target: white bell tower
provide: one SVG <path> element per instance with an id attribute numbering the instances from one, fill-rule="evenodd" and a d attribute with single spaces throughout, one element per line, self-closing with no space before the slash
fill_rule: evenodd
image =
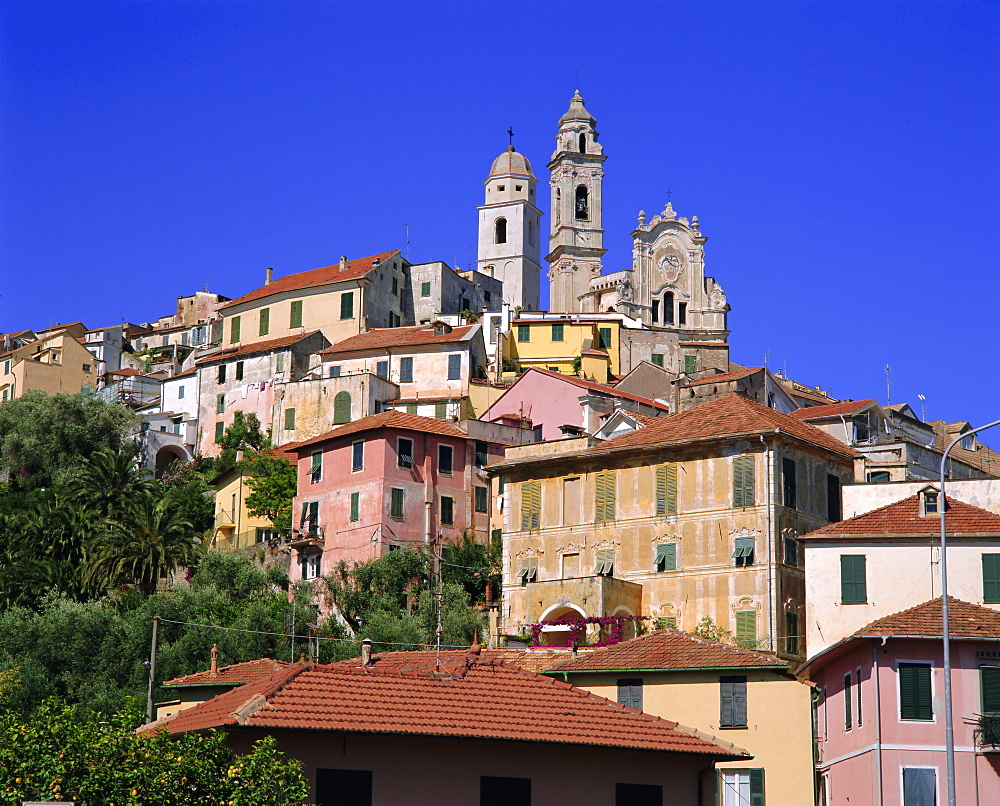
<path id="1" fill-rule="evenodd" d="M 511 145 L 494 161 L 486 181 L 485 203 L 479 206 L 478 249 L 478 271 L 503 281 L 503 302 L 528 310 L 538 310 L 540 298 L 540 220 L 543 213 L 537 208 L 535 199 L 537 181 L 529 161 Z"/>

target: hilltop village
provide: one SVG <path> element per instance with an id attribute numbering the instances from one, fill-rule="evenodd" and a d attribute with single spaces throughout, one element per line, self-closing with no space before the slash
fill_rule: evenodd
<path id="1" fill-rule="evenodd" d="M 932 806 L 946 793 L 940 534 L 942 510 L 948 521 L 954 717 L 959 803 L 1000 803 L 1000 456 L 978 440 L 969 422 L 925 421 L 907 404 L 882 405 L 862 388 L 833 392 L 730 359 L 729 299 L 709 269 L 699 218 L 679 216 L 671 206 L 637 217 L 630 268 L 606 267 L 601 197 L 606 156 L 593 117 L 577 92 L 557 124 L 548 170 L 549 220 L 539 208 L 537 168 L 511 145 L 489 165 L 478 215 L 476 268 L 462 271 L 441 261 L 413 263 L 397 248 L 279 277 L 262 269 L 259 286 L 231 299 L 206 290 L 177 297 L 176 309 L 154 322 L 97 327 L 80 322 L 0 335 L 0 408 L 31 393 L 87 395 L 135 412 L 139 462 L 153 479 L 224 452 L 227 435 L 250 423 L 268 438 L 258 451 L 294 470 L 290 524 L 252 505 L 243 455 L 211 479 L 214 518 L 203 544 L 285 570 L 292 586 L 310 582 L 316 616 L 363 635 L 323 590 L 329 575 L 405 548 L 425 551 L 437 574 L 463 541 L 496 549 L 498 585 L 485 585 L 479 629 L 469 649 L 427 646 L 410 652 L 363 645 L 361 658 L 331 662 L 204 658 L 204 668 L 160 683 L 171 695 L 142 730 L 181 734 L 219 727 L 241 751 L 266 734 L 304 765 L 310 803 L 679 803 L 742 806 L 877 803 Z M 432 758 L 436 769 L 433 799 L 421 781 Z M 947 489 L 942 496 L 938 467 L 947 448 Z M 541 283 L 548 282 L 550 310 L 540 310 Z M 182 570 L 159 584 L 185 585 Z"/>

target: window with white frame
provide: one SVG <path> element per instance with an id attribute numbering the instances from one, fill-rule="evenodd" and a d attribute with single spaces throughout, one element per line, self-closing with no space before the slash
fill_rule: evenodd
<path id="1" fill-rule="evenodd" d="M 315 553 L 305 553 L 301 555 L 300 563 L 303 580 L 311 580 L 317 578 L 320 574 L 320 562 L 321 554 Z"/>
<path id="2" fill-rule="evenodd" d="M 901 771 L 902 775 L 903 806 L 934 806 L 938 803 L 936 790 L 937 786 L 936 782 L 937 772 L 935 767 L 908 767 L 904 766 Z"/>
<path id="3" fill-rule="evenodd" d="M 746 769 L 720 770 L 720 802 L 722 806 L 765 806 L 764 791 L 764 770 L 760 768 Z"/>

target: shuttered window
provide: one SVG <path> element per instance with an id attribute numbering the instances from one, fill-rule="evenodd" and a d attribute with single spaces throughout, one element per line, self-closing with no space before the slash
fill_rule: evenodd
<path id="1" fill-rule="evenodd" d="M 981 666 L 980 670 L 981 686 L 981 707 L 983 714 L 992 715 L 1000 713 L 1000 666 Z"/>
<path id="2" fill-rule="evenodd" d="M 295 430 L 295 416 L 296 412 L 295 408 L 286 408 L 284 411 L 284 428 L 287 430 Z"/>
<path id="3" fill-rule="evenodd" d="M 657 617 L 655 624 L 657 629 L 662 629 L 667 628 L 676 629 L 677 625 L 677 616 L 665 616 L 663 617 Z"/>
<path id="4" fill-rule="evenodd" d="M 656 548 L 655 570 L 659 572 L 677 569 L 676 551 L 677 547 L 675 543 L 659 545 Z"/>
<path id="5" fill-rule="evenodd" d="M 755 560 L 755 537 L 752 535 L 740 535 L 735 538 L 733 556 L 736 567 L 746 567 L 754 564 Z"/>
<path id="6" fill-rule="evenodd" d="M 398 438 L 397 443 L 397 463 L 398 467 L 407 469 L 412 468 L 414 464 L 413 449 L 413 440 L 408 438 Z"/>
<path id="7" fill-rule="evenodd" d="M 740 676 L 726 676 L 720 678 L 720 727 L 745 727 L 747 723 L 747 684 L 746 677 Z"/>
<path id="8" fill-rule="evenodd" d="M 697 355 L 684 355 L 684 372 L 688 374 L 697 372 Z M 683 317 L 681 317 L 681 324 L 683 324 Z"/>
<path id="9" fill-rule="evenodd" d="M 733 458 L 733 507 L 739 507 L 754 506 L 754 457 L 750 455 L 744 455 Z"/>
<path id="10" fill-rule="evenodd" d="M 749 770 L 750 792 L 750 806 L 765 806 L 764 781 L 764 768 L 754 768 Z"/>
<path id="11" fill-rule="evenodd" d="M 404 514 L 404 490 L 399 488 L 391 488 L 390 513 L 390 517 L 402 519 Z"/>
<path id="12" fill-rule="evenodd" d="M 797 655 L 799 646 L 799 621 L 797 613 L 786 611 L 785 615 L 786 627 L 786 651 L 790 654 Z"/>
<path id="13" fill-rule="evenodd" d="M 261 336 L 268 335 L 269 331 L 269 309 L 265 308 L 260 311 L 259 316 L 259 335 Z"/>
<path id="14" fill-rule="evenodd" d="M 440 474 L 451 475 L 453 471 L 453 450 L 452 446 L 444 445 L 439 445 L 438 454 L 438 471 Z"/>
<path id="15" fill-rule="evenodd" d="M 845 727 L 845 731 L 852 730 L 852 710 L 853 706 L 852 697 L 852 675 L 849 673 L 844 676 L 844 688 L 843 693 L 844 699 Z"/>
<path id="16" fill-rule="evenodd" d="M 537 557 L 531 557 L 529 558 L 521 558 L 519 562 L 518 576 L 522 585 L 532 582 L 537 580 L 538 561 Z"/>
<path id="17" fill-rule="evenodd" d="M 421 285 L 421 297 L 431 297 L 431 282 L 422 282 Z"/>
<path id="18" fill-rule="evenodd" d="M 521 485 L 521 530 L 538 529 L 540 524 L 540 511 L 541 483 L 537 481 L 526 482 Z"/>
<path id="19" fill-rule="evenodd" d="M 454 498 L 447 496 L 442 496 L 440 503 L 440 519 L 442 524 L 447 525 L 454 525 Z"/>
<path id="20" fill-rule="evenodd" d="M 399 381 L 408 383 L 413 381 L 413 357 L 402 357 L 400 360 Z"/>
<path id="21" fill-rule="evenodd" d="M 899 686 L 900 718 L 910 720 L 933 720 L 933 714 L 931 698 L 931 665 L 922 663 L 909 663 L 899 662 L 897 672 Z"/>
<path id="22" fill-rule="evenodd" d="M 322 451 L 313 451 L 311 454 L 310 479 L 310 483 L 316 483 L 320 481 L 322 477 Z"/>
<path id="23" fill-rule="evenodd" d="M 341 294 L 340 303 L 340 318 L 343 320 L 354 319 L 354 292 L 345 292 Z"/>
<path id="24" fill-rule="evenodd" d="M 596 561 L 595 565 L 594 574 L 602 576 L 612 576 L 614 572 L 615 553 L 612 548 L 607 550 L 599 550 L 595 552 Z"/>
<path id="25" fill-rule="evenodd" d="M 457 353 L 448 355 L 448 379 L 460 379 L 461 375 L 462 355 Z"/>
<path id="26" fill-rule="evenodd" d="M 656 515 L 662 515 L 677 514 L 677 467 L 673 463 L 656 467 Z"/>
<path id="27" fill-rule="evenodd" d="M 231 326 L 230 339 L 230 343 L 235 343 L 240 341 L 241 331 L 241 316 L 235 316 L 230 321 Z"/>
<path id="28" fill-rule="evenodd" d="M 615 520 L 616 478 L 614 472 L 605 472 L 596 474 L 595 481 L 595 521 L 599 523 Z"/>
<path id="29" fill-rule="evenodd" d="M 351 422 L 351 394 L 345 391 L 341 391 L 334 396 L 334 424 L 345 424 Z"/>
<path id="30" fill-rule="evenodd" d="M 363 469 L 364 465 L 364 441 L 357 441 L 352 444 L 352 471 L 359 471 Z"/>
<path id="31" fill-rule="evenodd" d="M 797 485 L 796 462 L 788 458 L 782 458 L 782 478 L 783 500 L 784 506 L 791 509 L 796 509 L 797 505 Z"/>
<path id="32" fill-rule="evenodd" d="M 447 403 L 436 403 L 435 406 L 435 419 L 447 419 Z"/>
<path id="33" fill-rule="evenodd" d="M 235 380 L 239 381 L 243 380 L 244 376 L 244 361 L 238 361 L 235 366 Z"/>
<path id="34" fill-rule="evenodd" d="M 736 643 L 741 646 L 748 648 L 756 648 L 757 639 L 756 622 L 756 611 L 739 611 L 735 613 L 736 629 Z"/>
<path id="35" fill-rule="evenodd" d="M 216 397 L 216 412 L 220 414 L 225 412 L 225 394 L 219 393 Z"/>
<path id="36" fill-rule="evenodd" d="M 554 342 L 560 342 L 564 341 L 564 324 L 552 324 L 551 340 Z"/>
<path id="37" fill-rule="evenodd" d="M 839 522 L 842 518 L 841 482 L 838 476 L 831 474 L 827 474 L 827 519 L 832 522 Z"/>
<path id="38" fill-rule="evenodd" d="M 643 680 L 640 678 L 631 678 L 617 680 L 618 699 L 617 700 L 619 704 L 638 710 L 642 710 L 643 704 Z"/>
<path id="39" fill-rule="evenodd" d="M 350 522 L 357 522 L 360 518 L 360 496 L 359 492 L 352 492 L 350 495 Z"/>
<path id="40" fill-rule="evenodd" d="M 223 421 L 217 421 L 215 425 L 215 441 L 216 443 L 220 442 L 224 435 L 225 426 Z"/>
<path id="41" fill-rule="evenodd" d="M 599 348 L 610 348 L 612 345 L 612 329 L 609 327 L 599 327 Z"/>
<path id="42" fill-rule="evenodd" d="M 474 455 L 474 462 L 477 467 L 484 467 L 487 463 L 489 459 L 488 451 L 489 451 L 488 443 L 484 441 L 477 441 L 475 442 Z"/>
<path id="43" fill-rule="evenodd" d="M 217 382 L 221 384 L 226 382 L 226 364 L 221 364 L 218 368 L 217 378 Z"/>
<path id="44" fill-rule="evenodd" d="M 983 581 L 983 599 L 984 603 L 1000 603 L 1000 554 L 982 554 Z"/>
<path id="45" fill-rule="evenodd" d="M 517 342 L 522 343 L 526 343 L 530 342 L 530 326 L 526 325 L 517 325 Z"/>
<path id="46" fill-rule="evenodd" d="M 303 303 L 300 299 L 299 301 L 292 301 L 290 307 L 289 328 L 298 328 L 302 326 L 302 321 Z"/>
<path id="47" fill-rule="evenodd" d="M 867 603 L 866 585 L 866 555 L 841 555 L 841 600 L 843 604 Z"/>
<path id="48" fill-rule="evenodd" d="M 476 486 L 474 494 L 474 507 L 476 512 L 483 513 L 488 512 L 488 489 L 485 487 Z"/>
<path id="49" fill-rule="evenodd" d="M 651 356 L 651 363 L 656 366 L 660 367 L 664 367 L 664 355 L 662 354 L 653 353 Z"/>

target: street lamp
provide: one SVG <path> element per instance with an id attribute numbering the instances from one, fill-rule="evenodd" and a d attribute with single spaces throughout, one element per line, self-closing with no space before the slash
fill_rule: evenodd
<path id="1" fill-rule="evenodd" d="M 956 806 L 955 763 L 955 755 L 952 716 L 953 707 L 952 698 L 948 595 L 947 580 L 946 525 L 947 499 L 945 493 L 945 476 L 947 457 L 952 448 L 966 437 L 1000 424 L 1000 419 L 980 427 L 967 431 L 954 439 L 943 453 L 940 465 L 940 500 L 939 505 L 941 566 L 943 662 L 945 708 L 946 754 L 947 783 L 948 787 L 948 806 Z"/>

